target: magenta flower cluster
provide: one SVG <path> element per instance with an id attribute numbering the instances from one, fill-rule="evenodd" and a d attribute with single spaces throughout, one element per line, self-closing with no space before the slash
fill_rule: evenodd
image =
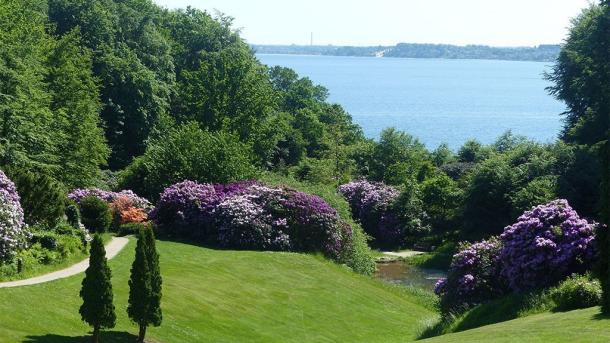
<path id="1" fill-rule="evenodd" d="M 26 246 L 28 237 L 27 228 L 24 222 L 24 214 L 20 202 L 20 198 L 13 182 L 0 170 L 0 261 L 8 261 L 15 255 L 18 250 Z"/>
<path id="2" fill-rule="evenodd" d="M 524 213 L 513 225 L 507 226 L 499 237 L 477 243 L 464 246 L 462 250 L 454 255 L 447 278 L 439 281 L 434 291 L 440 296 L 443 310 L 450 311 L 468 307 L 503 294 L 509 291 L 522 292 L 552 286 L 574 273 L 584 273 L 593 265 L 596 255 L 594 238 L 597 225 L 579 217 L 566 200 L 560 199 L 537 207 Z"/>
<path id="3" fill-rule="evenodd" d="M 502 275 L 508 282 L 511 289 L 515 291 L 525 291 L 531 289 L 549 286 L 563 279 L 573 273 L 581 273 L 589 269 L 595 258 L 594 236 L 597 223 L 590 223 L 581 217 L 571 208 L 566 200 L 560 199 L 551 202 L 545 205 L 538 206 L 519 217 L 516 223 L 505 228 L 500 237 L 503 246 L 499 256 L 502 266 Z"/>
<path id="4" fill-rule="evenodd" d="M 197 239 L 222 246 L 233 248 L 262 250 L 305 251 L 319 251 L 333 258 L 339 258 L 343 250 L 351 240 L 351 227 L 340 220 L 336 210 L 319 197 L 283 187 L 271 187 L 252 181 L 246 181 L 222 185 L 202 184 L 191 181 L 185 181 L 169 187 L 164 190 L 156 207 L 151 213 L 151 217 L 163 230 L 166 234 Z"/>
<path id="5" fill-rule="evenodd" d="M 338 190 L 346 199 L 350 206 L 354 218 L 360 222 L 364 230 L 370 235 L 376 239 L 379 243 L 386 244 L 401 245 L 402 231 L 397 215 L 393 212 L 392 207 L 393 202 L 397 199 L 400 193 L 396 188 L 381 183 L 368 181 L 361 179 L 340 186 Z"/>
<path id="6" fill-rule="evenodd" d="M 130 199 L 135 207 L 143 209 L 147 211 L 151 210 L 153 206 L 147 199 L 140 197 L 131 190 L 123 190 L 119 192 L 115 192 L 102 190 L 97 188 L 83 188 L 79 189 L 76 189 L 68 194 L 68 198 L 78 203 L 83 198 L 89 196 L 94 196 L 109 203 L 111 203 L 119 197 L 126 197 Z"/>

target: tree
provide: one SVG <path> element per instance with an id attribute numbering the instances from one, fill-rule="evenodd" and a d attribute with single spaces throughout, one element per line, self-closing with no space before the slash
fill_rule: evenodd
<path id="1" fill-rule="evenodd" d="M 549 89 L 550 93 L 566 104 L 568 109 L 565 113 L 565 122 L 562 139 L 569 143 L 585 145 L 596 151 L 602 171 L 600 193 L 601 217 L 608 225 L 608 196 L 609 173 L 608 162 L 610 153 L 608 149 L 610 132 L 610 70 L 608 60 L 610 53 L 610 2 L 605 0 L 598 5 L 594 3 L 573 20 L 568 37 L 562 48 L 556 64 L 552 71 L 547 77 L 553 84 Z M 597 233 L 600 255 L 600 261 L 597 272 L 603 290 L 602 303 L 602 312 L 610 314 L 610 236 L 607 229 L 599 229 Z"/>
<path id="2" fill-rule="evenodd" d="M 93 327 L 93 331 L 92 342 L 99 343 L 100 329 L 107 328 L 114 328 L 116 320 L 115 308 L 113 302 L 113 293 L 111 279 L 111 271 L 107 264 L 106 253 L 101 236 L 96 234 L 91 242 L 89 266 L 85 272 L 85 277 L 82 282 L 82 287 L 80 293 L 80 297 L 84 300 L 79 311 L 83 320 Z"/>
<path id="3" fill-rule="evenodd" d="M 158 260 L 158 254 L 156 250 L 154 235 L 151 228 L 143 228 L 139 233 L 136 249 L 135 258 L 131 270 L 131 276 L 129 282 L 130 291 L 129 295 L 127 313 L 132 320 L 139 325 L 139 333 L 138 340 L 143 343 L 148 325 L 160 326 L 162 319 L 162 314 L 160 306 L 161 292 L 161 278 Z"/>

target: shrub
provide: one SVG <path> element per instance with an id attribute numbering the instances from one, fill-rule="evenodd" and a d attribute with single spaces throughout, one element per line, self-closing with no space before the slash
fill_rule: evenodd
<path id="1" fill-rule="evenodd" d="M 114 227 L 117 228 L 122 224 L 133 222 L 143 222 L 147 220 L 147 214 L 144 209 L 135 206 L 134 202 L 130 197 L 124 196 L 117 196 L 110 205 L 113 216 Z"/>
<path id="2" fill-rule="evenodd" d="M 113 202 L 118 198 L 125 198 L 130 201 L 130 205 L 144 210 L 148 212 L 153 208 L 152 204 L 146 199 L 139 196 L 130 190 L 123 190 L 119 192 L 106 191 L 98 188 L 89 188 L 85 189 L 74 189 L 68 196 L 69 199 L 79 204 L 83 198 L 90 196 L 96 197 L 108 203 L 109 204 Z"/>
<path id="3" fill-rule="evenodd" d="M 340 186 L 339 191 L 346 199 L 350 205 L 353 217 L 360 222 L 365 232 L 372 236 L 379 244 L 398 246 L 403 243 L 402 231 L 399 225 L 397 215 L 391 211 L 391 204 L 399 197 L 400 193 L 396 188 L 376 182 L 370 182 L 366 180 L 356 180 Z"/>
<path id="4" fill-rule="evenodd" d="M 9 261 L 18 251 L 26 246 L 28 235 L 26 231 L 26 226 L 24 222 L 24 214 L 20 202 L 20 198 L 13 182 L 0 170 L 0 261 Z"/>
<path id="5" fill-rule="evenodd" d="M 166 188 L 161 195 L 156 207 L 151 213 L 150 216 L 165 234 L 183 236 L 181 237 L 202 238 L 212 233 L 214 221 L 213 212 L 220 200 L 220 196 L 218 195 L 214 186 L 209 184 L 201 184 L 191 181 L 184 181 Z"/>
<path id="6" fill-rule="evenodd" d="M 283 187 L 270 187 L 251 181 L 222 185 L 199 184 L 191 181 L 185 181 L 167 188 L 163 193 L 156 208 L 151 213 L 151 218 L 159 225 L 163 232 L 179 237 L 195 238 L 225 247 L 241 249 L 319 252 L 341 263 L 349 264 L 359 271 L 365 273 L 371 272 L 370 259 L 364 254 L 366 238 L 359 234 L 354 235 L 352 227 L 340 218 L 336 210 L 320 197 Z"/>
<path id="7" fill-rule="evenodd" d="M 150 228 L 148 223 L 136 222 L 129 222 L 119 226 L 117 233 L 118 236 L 121 236 L 137 234 L 142 230 Z"/>
<path id="8" fill-rule="evenodd" d="M 20 202 L 23 209 L 25 222 L 29 225 L 43 224 L 50 227 L 56 224 L 63 214 L 66 200 L 66 194 L 62 185 L 47 175 L 20 170 L 13 170 L 10 173 L 20 197 Z"/>
<path id="9" fill-rule="evenodd" d="M 583 273 L 592 265 L 595 258 L 594 233 L 596 224 L 590 223 L 583 219 L 571 208 L 566 200 L 560 199 L 547 204 L 538 206 L 522 215 L 515 224 L 506 227 L 500 238 L 503 246 L 499 258 L 502 270 L 502 275 L 507 281 L 510 288 L 516 291 L 522 291 L 551 286 L 573 273 Z"/>
<path id="10" fill-rule="evenodd" d="M 157 199 L 164 188 L 186 179 L 201 182 L 227 183 L 250 178 L 254 175 L 256 170 L 251 160 L 252 152 L 250 146 L 243 144 L 235 135 L 224 132 L 210 132 L 202 130 L 195 124 L 188 124 L 170 131 L 163 139 L 151 142 L 142 158 L 136 162 L 138 168 L 128 168 L 129 173 L 124 174 L 121 185 L 127 187 L 142 187 L 142 194 L 152 199 Z"/>
<path id="11" fill-rule="evenodd" d="M 602 293 L 601 287 L 599 281 L 590 279 L 589 277 L 580 275 L 573 275 L 552 289 L 550 293 L 555 305 L 554 311 L 565 311 L 596 306 L 600 305 Z"/>
<path id="12" fill-rule="evenodd" d="M 86 196 L 80 200 L 80 210 L 83 224 L 88 231 L 93 232 L 103 232 L 107 231 L 112 223 L 112 214 L 108 205 L 105 201 L 95 196 Z"/>
<path id="13" fill-rule="evenodd" d="M 77 204 L 71 204 L 66 207 L 65 212 L 68 224 L 70 224 L 72 227 L 77 229 L 80 228 L 81 220 L 80 210 L 79 209 Z"/>
<path id="14" fill-rule="evenodd" d="M 459 313 L 475 305 L 503 294 L 506 288 L 501 279 L 498 258 L 501 247 L 500 241 L 496 238 L 472 244 L 463 244 L 460 248 L 458 253 L 454 255 L 446 279 L 439 280 L 435 287 L 435 293 L 441 297 L 440 305 L 443 313 Z"/>

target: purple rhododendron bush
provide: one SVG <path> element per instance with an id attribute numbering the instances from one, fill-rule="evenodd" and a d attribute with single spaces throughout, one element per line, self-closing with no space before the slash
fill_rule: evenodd
<path id="1" fill-rule="evenodd" d="M 440 296 L 442 312 L 459 312 L 477 304 L 509 292 L 523 292 L 552 286 L 574 273 L 583 273 L 591 269 L 596 257 L 594 236 L 597 225 L 582 218 L 571 208 L 566 200 L 561 199 L 536 207 L 520 216 L 516 223 L 506 227 L 501 235 L 486 241 L 466 245 L 454 256 L 446 279 L 439 280 L 434 291 Z"/>
<path id="2" fill-rule="evenodd" d="M 13 182 L 0 170 L 0 261 L 4 262 L 11 260 L 20 249 L 25 247 L 28 237 L 27 228 L 24 222 L 24 214 L 20 202 L 20 198 Z"/>
<path id="3" fill-rule="evenodd" d="M 347 223 L 340 218 L 336 210 L 320 197 L 285 187 L 272 187 L 253 181 L 245 181 L 221 185 L 201 184 L 190 180 L 172 185 L 164 190 L 155 208 L 150 215 L 163 234 L 177 238 L 187 238 L 227 248 L 261 250 L 310 252 L 319 252 L 330 258 L 366 273 L 371 273 L 374 269 L 374 263 L 370 256 L 360 260 L 357 267 L 353 265 L 354 258 L 361 258 L 366 242 L 363 234 L 357 232 Z"/>
<path id="4" fill-rule="evenodd" d="M 404 185 L 401 190 L 380 182 L 373 182 L 361 179 L 339 186 L 338 191 L 349 203 L 353 218 L 361 224 L 366 233 L 373 237 L 375 245 L 385 248 L 397 248 L 411 245 L 426 238 L 430 231 L 430 226 L 426 223 L 427 216 L 415 189 L 409 185 Z"/>
<path id="5" fill-rule="evenodd" d="M 350 182 L 339 187 L 339 192 L 345 197 L 349 204 L 354 218 L 360 222 L 365 232 L 373 237 L 381 244 L 389 244 L 400 245 L 403 233 L 396 215 L 392 210 L 391 206 L 394 201 L 399 197 L 400 193 L 396 188 L 377 182 L 371 182 L 363 179 Z"/>

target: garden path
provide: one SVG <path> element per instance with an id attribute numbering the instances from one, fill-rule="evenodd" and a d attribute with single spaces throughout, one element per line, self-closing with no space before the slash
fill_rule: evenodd
<path id="1" fill-rule="evenodd" d="M 88 258 L 80 262 L 64 269 L 38 276 L 22 280 L 3 282 L 0 283 L 0 288 L 17 287 L 38 284 L 69 277 L 85 271 L 90 263 Z M 127 244 L 130 241 L 125 237 L 113 237 L 111 241 L 105 246 L 107 259 L 111 259 L 117 255 Z"/>

